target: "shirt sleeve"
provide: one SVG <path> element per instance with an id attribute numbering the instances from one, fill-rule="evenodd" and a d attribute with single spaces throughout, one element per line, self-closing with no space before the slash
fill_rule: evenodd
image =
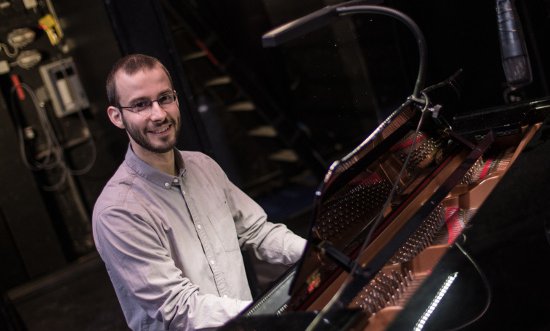
<path id="1" fill-rule="evenodd" d="M 250 248 L 260 260 L 266 261 L 272 263 L 290 265 L 297 262 L 301 257 L 306 245 L 306 240 L 295 234 L 287 228 L 284 224 L 268 222 L 266 212 L 251 198 L 230 181 L 222 170 L 215 163 L 218 172 L 221 172 L 225 187 L 225 193 L 235 224 L 241 248 Z"/>
<path id="2" fill-rule="evenodd" d="M 146 314 L 164 324 L 166 330 L 190 330 L 217 327 L 223 324 L 236 315 L 251 302 L 205 294 L 201 295 L 197 286 L 191 283 L 175 265 L 168 252 L 162 245 L 153 228 L 141 217 L 137 215 L 130 215 L 121 208 L 114 207 L 104 211 L 94 219 L 94 238 L 99 252 L 105 264 L 117 293 L 124 293 L 123 297 L 128 297 L 141 307 Z M 126 318 L 139 318 L 140 314 L 131 313 Z M 133 325 L 139 325 L 139 321 L 131 321 L 127 321 Z M 132 304 L 121 302 L 124 308 Z"/>

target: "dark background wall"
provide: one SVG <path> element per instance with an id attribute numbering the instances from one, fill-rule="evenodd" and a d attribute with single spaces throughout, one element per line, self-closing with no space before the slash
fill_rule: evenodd
<path id="1" fill-rule="evenodd" d="M 74 139 L 86 138 L 85 126 L 75 114 L 62 118 L 57 118 L 48 113 L 65 152 L 64 156 L 68 166 L 75 169 L 87 165 L 93 165 L 90 171 L 82 176 L 74 176 L 52 191 L 43 189 L 62 178 L 57 170 L 32 171 L 24 166 L 20 145 L 26 149 L 28 158 L 33 162 L 38 153 L 49 151 L 46 145 L 46 134 L 39 121 L 38 111 L 31 101 L 31 95 L 27 93 L 25 101 L 19 103 L 12 89 L 13 84 L 7 74 L 0 76 L 2 121 L 3 143 L 7 144 L 1 161 L 7 163 L 1 177 L 5 188 L 3 209 L 5 227 L 2 233 L 14 243 L 10 248 L 21 251 L 18 255 L 19 264 L 27 265 L 35 261 L 42 261 L 47 267 L 34 271 L 28 268 L 13 268 L 17 263 L 2 264 L 11 266 L 12 273 L 0 286 L 4 290 L 33 278 L 46 274 L 88 252 L 93 249 L 89 229 L 89 215 L 94 202 L 103 184 L 112 173 L 112 169 L 119 161 L 123 143 L 120 132 L 115 132 L 107 126 L 104 112 L 105 98 L 101 86 L 112 61 L 120 55 L 102 4 L 98 2 L 90 2 L 87 12 L 75 8 L 71 1 L 65 3 L 56 2 L 56 8 L 66 30 L 66 44 L 70 46 L 69 52 L 65 53 L 59 48 L 50 44 L 44 32 L 36 28 L 38 19 L 46 12 L 27 10 L 18 2 L 13 2 L 12 6 L 2 10 L 2 41 L 12 29 L 27 27 L 36 32 L 36 40 L 23 49 L 37 49 L 42 55 L 43 60 L 39 65 L 62 58 L 73 58 L 90 102 L 90 108 L 82 110 L 100 157 L 94 157 L 91 145 L 87 143 L 69 146 Z M 14 65 L 8 75 L 15 74 L 36 94 L 43 85 L 37 67 L 26 69 Z M 23 141 L 17 136 L 26 127 L 32 127 L 36 134 L 35 139 Z M 33 256 L 22 253 L 25 246 L 34 246 L 36 250 Z M 15 229 L 25 223 L 25 229 L 19 232 Z M 3 54 L 1 59 L 14 62 Z M 28 177 L 29 183 L 21 182 Z"/>

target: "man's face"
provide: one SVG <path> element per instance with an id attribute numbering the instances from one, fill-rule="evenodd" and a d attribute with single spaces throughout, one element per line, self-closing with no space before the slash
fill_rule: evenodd
<path id="1" fill-rule="evenodd" d="M 143 113 L 134 113 L 127 109 L 119 109 L 121 123 L 120 127 L 125 128 L 129 136 L 133 150 L 136 154 L 143 156 L 149 152 L 156 153 L 165 153 L 171 151 L 175 145 L 181 124 L 178 101 L 161 107 L 156 101 L 149 109 Z M 165 93 L 172 91 L 172 87 L 169 79 L 161 67 L 156 67 L 139 71 L 131 76 L 123 72 L 119 72 L 116 76 L 116 83 L 120 106 L 130 106 L 141 100 L 155 100 Z"/>

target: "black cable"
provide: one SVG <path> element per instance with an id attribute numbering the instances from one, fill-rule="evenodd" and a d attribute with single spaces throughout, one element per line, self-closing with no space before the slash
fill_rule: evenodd
<path id="1" fill-rule="evenodd" d="M 21 88 L 23 88 L 31 98 L 33 104 L 37 112 L 40 124 L 44 133 L 46 144 L 46 155 L 44 161 L 41 162 L 33 158 L 33 162 L 29 161 L 25 148 L 25 140 L 22 126 L 19 120 L 18 116 L 13 116 L 15 123 L 19 140 L 19 147 L 22 160 L 25 166 L 32 171 L 36 171 L 60 169 L 61 173 L 58 181 L 51 185 L 47 185 L 42 187 L 45 191 L 55 191 L 60 189 L 66 182 L 69 175 L 82 175 L 88 172 L 94 165 L 97 153 L 96 147 L 91 136 L 89 128 L 83 115 L 81 110 L 78 111 L 79 118 L 89 138 L 91 161 L 81 169 L 71 169 L 67 165 L 63 155 L 63 148 L 58 140 L 46 114 L 35 93 L 27 84 L 21 83 Z M 15 111 L 15 87 L 11 88 L 11 106 Z"/>
<path id="2" fill-rule="evenodd" d="M 455 242 L 455 245 L 470 262 L 477 272 L 480 277 L 482 281 L 487 294 L 486 298 L 487 298 L 485 305 L 479 314 L 475 317 L 469 321 L 459 326 L 446 330 L 449 331 L 454 331 L 462 329 L 476 322 L 483 317 L 488 310 L 492 301 L 492 292 L 489 281 L 484 273 L 479 266 L 475 261 L 465 250 L 458 242 Z"/>
<path id="3" fill-rule="evenodd" d="M 418 26 L 410 17 L 399 11 L 385 6 L 358 4 L 366 1 L 348 1 L 337 5 L 327 6 L 302 17 L 273 29 L 262 36 L 262 42 L 264 47 L 273 47 L 289 41 L 315 30 L 328 24 L 336 17 L 350 15 L 358 13 L 365 14 L 378 14 L 388 16 L 396 19 L 405 24 L 407 28 L 411 31 L 418 45 L 419 61 L 418 73 L 413 92 L 412 94 L 413 98 L 420 99 L 420 93 L 424 87 L 426 70 L 427 47 L 424 35 Z M 380 2 L 372 0 L 368 2 Z"/>
<path id="4" fill-rule="evenodd" d="M 7 57 L 11 58 L 15 58 L 19 53 L 19 49 L 16 47 L 8 43 L 9 44 L 1 43 L 0 41 L 0 51 L 3 50 Z M 11 51 L 10 52 L 8 45 L 8 44 L 15 50 Z"/>
<path id="5" fill-rule="evenodd" d="M 23 163 L 28 168 L 33 171 L 37 171 L 55 168 L 58 163 L 58 159 L 52 159 L 52 156 L 58 156 L 58 153 L 47 153 L 43 162 L 38 162 L 36 159 L 32 164 L 28 159 L 25 150 L 24 136 L 23 132 L 24 130 L 17 114 L 13 114 L 13 118 L 15 123 L 19 140 L 19 147 Z M 39 121 L 45 136 L 44 138 L 46 142 L 46 150 L 51 151 L 55 150 L 51 135 L 47 134 L 51 131 L 46 128 L 47 124 L 43 121 L 42 121 L 39 113 Z M 11 107 L 14 112 L 16 111 L 15 102 L 15 92 L 16 88 L 12 86 L 11 93 Z M 33 95 L 31 95 L 31 98 L 35 107 L 37 107 Z M 21 84 L 22 88 L 28 91 L 26 85 Z"/>
<path id="6" fill-rule="evenodd" d="M 63 150 L 48 119 L 44 109 L 40 104 L 36 95 L 32 89 L 26 83 L 21 83 L 20 85 L 27 93 L 30 97 L 35 108 L 41 125 L 47 140 L 47 152 L 48 158 L 53 154 L 53 160 L 50 164 L 46 164 L 43 168 L 38 167 L 38 170 L 47 170 L 60 169 L 61 173 L 59 179 L 54 184 L 41 186 L 46 191 L 56 191 L 60 189 L 65 185 L 69 173 L 63 158 Z M 25 153 L 23 157 L 26 164 L 29 164 L 28 160 L 26 159 L 27 155 Z M 12 102 L 13 100 L 13 96 L 14 88 L 12 88 Z M 24 140 L 19 142 L 24 144 Z M 23 128 L 19 128 L 20 132 Z"/>
<path id="7" fill-rule="evenodd" d="M 416 23 L 408 16 L 401 12 L 391 8 L 382 6 L 362 5 L 357 5 L 347 6 L 343 4 L 338 6 L 335 10 L 341 16 L 358 13 L 368 13 L 385 15 L 397 19 L 406 25 L 413 34 L 418 45 L 419 61 L 419 65 L 417 77 L 412 95 L 415 98 L 420 98 L 420 93 L 424 87 L 425 81 L 426 69 L 427 47 L 424 35 Z"/>

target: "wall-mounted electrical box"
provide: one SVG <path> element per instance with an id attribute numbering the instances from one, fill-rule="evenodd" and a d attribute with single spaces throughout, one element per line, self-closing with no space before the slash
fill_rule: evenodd
<path id="1" fill-rule="evenodd" d="M 72 58 L 66 58 L 39 67 L 40 74 L 50 97 L 56 116 L 61 117 L 89 107 L 89 102 L 81 83 Z"/>

